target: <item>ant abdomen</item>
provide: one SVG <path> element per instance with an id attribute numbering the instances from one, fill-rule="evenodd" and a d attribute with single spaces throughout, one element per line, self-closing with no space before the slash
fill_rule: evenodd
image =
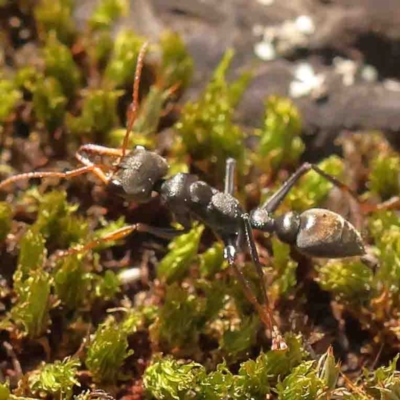
<path id="1" fill-rule="evenodd" d="M 275 220 L 275 227 L 278 238 L 282 241 L 295 246 L 303 253 L 312 257 L 331 258 L 340 258 L 364 255 L 365 251 L 361 236 L 352 224 L 338 214 L 328 210 L 315 208 L 306 211 L 300 214 L 294 212 L 290 212 L 283 215 Z"/>

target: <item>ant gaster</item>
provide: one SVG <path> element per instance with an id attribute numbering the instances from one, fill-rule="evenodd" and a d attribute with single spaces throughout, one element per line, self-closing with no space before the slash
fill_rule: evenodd
<path id="1" fill-rule="evenodd" d="M 289 212 L 275 219 L 273 214 L 299 178 L 312 169 L 337 186 L 355 196 L 348 187 L 315 166 L 307 163 L 302 165 L 265 204 L 248 214 L 242 208 L 234 195 L 235 160 L 227 159 L 224 191 L 219 191 L 191 174 L 181 172 L 166 179 L 168 168 L 167 161 L 156 153 L 139 146 L 131 152 L 127 153 L 128 138 L 137 114 L 139 82 L 147 43 L 141 49 L 138 58 L 133 88 L 133 99 L 128 112 L 127 129 L 122 148 L 118 149 L 89 144 L 81 146 L 75 156 L 85 166 L 68 172 L 34 172 L 13 176 L 0 183 L 0 189 L 11 183 L 25 179 L 50 177 L 69 178 L 91 171 L 114 192 L 119 194 L 129 201 L 147 203 L 155 191 L 183 227 L 182 230 L 153 227 L 140 223 L 128 225 L 83 246 L 70 249 L 64 252 L 62 256 L 76 253 L 91 249 L 103 242 L 122 238 L 135 231 L 148 232 L 162 238 L 170 239 L 190 230 L 192 220 L 199 220 L 212 229 L 224 244 L 224 256 L 242 287 L 247 298 L 258 312 L 263 323 L 272 336 L 272 349 L 283 349 L 287 347 L 273 316 L 264 283 L 264 275 L 253 236 L 253 229 L 276 234 L 280 240 L 294 246 L 307 255 L 311 256 L 332 258 L 364 255 L 365 251 L 360 235 L 352 225 L 339 215 L 331 211 L 322 209 L 310 209 L 300 214 Z M 260 280 L 262 299 L 262 303 L 259 302 L 244 275 L 235 262 L 236 255 L 241 248 L 245 241 Z M 117 162 L 111 167 L 93 163 L 89 158 L 89 154 L 104 155 L 117 158 Z"/>

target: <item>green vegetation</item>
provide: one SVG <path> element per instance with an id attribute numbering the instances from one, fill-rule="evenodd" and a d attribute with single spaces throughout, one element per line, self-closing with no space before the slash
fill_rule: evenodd
<path id="1" fill-rule="evenodd" d="M 91 173 L 70 180 L 48 179 L 18 182 L 0 191 L 0 399 L 143 398 L 154 399 L 310 399 L 400 399 L 400 376 L 397 370 L 400 341 L 399 315 L 400 303 L 400 202 L 391 201 L 391 208 L 377 211 L 353 203 L 316 172 L 306 173 L 282 204 L 278 214 L 290 209 L 300 212 L 310 208 L 334 206 L 356 224 L 357 220 L 370 254 L 377 259 L 378 266 L 368 265 L 358 258 L 342 260 L 310 260 L 274 237 L 258 233 L 255 237 L 265 272 L 265 280 L 271 307 L 288 343 L 288 350 L 271 351 L 271 340 L 224 259 L 223 246 L 202 223 L 195 223 L 190 231 L 168 242 L 137 231 L 127 238 L 100 242 L 103 237 L 128 224 L 139 222 L 180 228 L 156 200 L 140 206 L 120 199 Z M 75 167 L 74 153 L 78 147 L 89 142 L 120 149 L 126 130 L 126 118 L 139 51 L 147 39 L 129 29 L 118 29 L 115 22 L 130 14 L 128 0 L 99 0 L 81 31 L 73 19 L 76 0 L 39 0 L 34 8 L 29 0 L 19 0 L 12 6 L 24 8 L 34 22 L 35 63 L 20 64 L 14 59 L 12 44 L 6 42 L 10 67 L 0 72 L 0 137 L 0 179 L 31 170 L 69 170 Z M 252 76 L 249 70 L 229 80 L 234 51 L 227 50 L 199 97 L 184 104 L 179 102 L 196 68 L 180 36 L 166 31 L 149 45 L 143 68 L 138 113 L 127 148 L 142 145 L 160 152 L 170 163 L 169 174 L 192 171 L 221 190 L 226 158 L 233 157 L 238 161 L 239 196 L 243 204 L 257 204 L 277 189 L 298 166 L 305 147 L 301 137 L 301 117 L 290 100 L 276 96 L 266 99 L 264 116 L 257 130 L 239 125 L 234 112 Z M 332 155 L 318 164 L 321 169 L 347 183 L 366 204 L 378 204 L 400 194 L 400 158 L 379 133 L 349 136 L 345 138 L 357 152 L 361 165 L 345 152 L 343 159 Z M 259 278 L 247 254 L 238 256 L 238 263 L 256 296 L 261 297 Z M 113 155 L 88 157 L 112 171 L 117 160 Z M 244 145 L 249 135 L 256 139 L 252 150 Z M 0 11 L 12 5 L 0 1 Z"/>

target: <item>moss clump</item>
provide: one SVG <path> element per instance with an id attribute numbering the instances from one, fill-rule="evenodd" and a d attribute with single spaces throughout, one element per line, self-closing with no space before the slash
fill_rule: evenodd
<path id="1" fill-rule="evenodd" d="M 9 204 L 4 202 L 0 202 L 0 243 L 4 241 L 11 230 L 12 224 L 12 208 Z"/>
<path id="2" fill-rule="evenodd" d="M 37 118 L 46 128 L 48 132 L 53 133 L 56 129 L 62 125 L 66 109 L 67 99 L 64 95 L 58 80 L 52 77 L 48 77 L 40 80 L 36 83 L 33 93 L 33 107 Z"/>
<path id="3" fill-rule="evenodd" d="M 56 361 L 52 364 L 45 364 L 29 376 L 28 381 L 29 390 L 34 395 L 42 397 L 47 396 L 53 396 L 56 398 L 61 398 L 68 399 L 72 398 L 74 386 L 80 386 L 80 385 L 76 377 L 77 370 L 80 365 L 80 361 L 72 358 L 67 358 L 62 361 Z"/>
<path id="4" fill-rule="evenodd" d="M 4 79 L 0 79 L 0 95 L 2 99 L 0 110 L 0 125 L 4 124 L 7 119 L 15 109 L 17 102 L 21 99 L 22 95 L 12 80 Z"/>
<path id="5" fill-rule="evenodd" d="M 45 68 L 45 72 L 46 76 L 52 77 L 58 81 L 62 88 L 63 93 L 67 98 L 71 98 L 75 93 L 81 82 L 81 73 L 73 58 L 70 48 L 59 41 L 54 35 L 50 35 L 46 41 L 45 46 L 43 49 L 43 53 Z"/>
<path id="6" fill-rule="evenodd" d="M 110 130 L 117 125 L 117 102 L 122 93 L 121 91 L 96 90 L 87 90 L 84 95 L 81 115 L 77 116 L 68 115 L 66 123 L 70 131 L 75 135 L 83 136 L 90 140 L 98 139 L 107 136 Z"/>
<path id="7" fill-rule="evenodd" d="M 216 69 L 210 82 L 197 102 L 189 102 L 183 107 L 179 122 L 175 126 L 188 153 L 196 160 L 208 160 L 217 165 L 220 177 L 222 177 L 226 159 L 231 156 L 239 162 L 239 169 L 243 167 L 245 149 L 243 148 L 244 131 L 233 123 L 233 112 L 250 78 L 250 74 L 244 74 L 235 82 L 228 84 L 225 77 L 233 56 L 233 51 L 227 51 L 219 65 Z"/>
<path id="8" fill-rule="evenodd" d="M 169 284 L 183 278 L 195 257 L 197 256 L 198 248 L 201 236 L 204 229 L 203 225 L 199 225 L 192 229 L 189 233 L 179 236 L 170 243 L 169 247 L 170 251 L 161 261 L 158 267 L 157 272 L 158 278 L 164 280 Z"/>
<path id="9" fill-rule="evenodd" d="M 265 172 L 270 173 L 271 169 L 275 170 L 284 164 L 287 165 L 295 165 L 304 150 L 304 145 L 300 137 L 301 129 L 301 122 L 299 113 L 289 99 L 273 96 L 268 99 L 266 103 L 266 111 L 264 119 L 263 127 L 255 132 L 260 138 L 259 144 L 253 156 L 255 163 Z"/>
<path id="10" fill-rule="evenodd" d="M 92 374 L 94 380 L 100 382 L 113 382 L 122 377 L 121 368 L 126 358 L 134 352 L 128 349 L 128 343 L 127 339 L 128 333 L 112 319 L 99 326 L 90 345 L 89 346 L 87 356 L 85 361 L 86 365 Z"/>

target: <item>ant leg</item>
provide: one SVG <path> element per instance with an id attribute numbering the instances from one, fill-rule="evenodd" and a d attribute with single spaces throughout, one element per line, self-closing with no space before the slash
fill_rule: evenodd
<path id="1" fill-rule="evenodd" d="M 322 170 L 317 166 L 309 163 L 305 163 L 299 167 L 292 176 L 291 176 L 283 183 L 282 187 L 267 200 L 260 208 L 264 209 L 269 212 L 274 212 L 279 206 L 283 201 L 292 188 L 303 175 L 312 170 L 320 175 L 337 187 L 349 194 L 359 203 L 358 197 L 348 186 L 329 174 L 328 174 Z"/>
<path id="2" fill-rule="evenodd" d="M 80 153 L 92 154 L 101 156 L 118 157 L 122 157 L 122 149 L 111 148 L 99 145 L 93 144 L 86 144 L 81 146 L 80 146 L 78 150 L 75 155 L 78 160 L 86 165 L 87 162 L 92 163 L 86 156 Z"/>
<path id="3" fill-rule="evenodd" d="M 144 62 L 145 53 L 150 42 L 145 42 L 140 49 L 137 61 L 133 87 L 132 102 L 128 110 L 128 117 L 127 128 L 125 136 L 123 142 L 121 150 L 123 156 L 125 156 L 128 145 L 129 136 L 133 128 L 134 123 L 136 119 L 138 107 L 139 97 L 139 88 L 140 80 Z"/>
<path id="4" fill-rule="evenodd" d="M 174 238 L 188 231 L 185 230 L 167 229 L 155 227 L 140 223 L 129 225 L 125 226 L 99 238 L 92 241 L 84 245 L 77 246 L 72 248 L 68 250 L 62 251 L 57 254 L 55 258 L 57 260 L 68 256 L 85 252 L 91 250 L 100 245 L 107 242 L 119 240 L 124 238 L 133 232 L 138 232 L 149 233 L 157 237 L 169 240 Z"/>
<path id="5" fill-rule="evenodd" d="M 245 295 L 248 300 L 258 312 L 261 319 L 264 325 L 271 333 L 273 340 L 273 349 L 285 349 L 286 345 L 277 329 L 276 325 L 271 318 L 272 314 L 268 312 L 265 308 L 261 306 L 256 297 L 249 283 L 235 262 L 236 248 L 231 239 L 228 239 L 225 243 L 224 256 L 232 270 L 236 278 L 239 282 Z"/>
<path id="6" fill-rule="evenodd" d="M 262 291 L 263 303 L 263 309 L 268 316 L 272 327 L 271 329 L 272 339 L 273 340 L 272 349 L 286 349 L 287 346 L 281 334 L 277 324 L 274 319 L 272 310 L 270 307 L 269 301 L 264 281 L 265 276 L 262 267 L 258 254 L 248 214 L 244 214 L 242 217 L 246 239 L 247 244 L 249 249 L 252 260 L 256 267 L 256 269 L 260 282 Z"/>
<path id="7" fill-rule="evenodd" d="M 234 189 L 234 183 L 235 173 L 236 161 L 232 158 L 230 158 L 226 160 L 225 185 L 224 190 L 224 192 L 228 194 L 233 195 Z"/>
<path id="8" fill-rule="evenodd" d="M 10 184 L 22 180 L 27 180 L 35 178 L 39 178 L 54 177 L 62 179 L 68 179 L 88 172 L 92 172 L 96 174 L 104 183 L 108 183 L 108 179 L 102 170 L 94 165 L 86 165 L 86 166 L 69 171 L 65 172 L 51 172 L 47 171 L 41 172 L 32 172 L 16 175 L 4 180 L 5 181 L 0 182 L 0 190 Z"/>

